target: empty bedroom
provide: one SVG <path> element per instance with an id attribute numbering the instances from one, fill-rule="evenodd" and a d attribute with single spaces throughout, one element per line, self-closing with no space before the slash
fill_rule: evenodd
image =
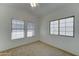
<path id="1" fill-rule="evenodd" d="M 69 3 L 33 3 L 35 4 L 31 3 L 0 3 L 0 56 L 78 56 L 79 54 L 79 4 L 77 3 L 71 3 L 73 4 Z"/>

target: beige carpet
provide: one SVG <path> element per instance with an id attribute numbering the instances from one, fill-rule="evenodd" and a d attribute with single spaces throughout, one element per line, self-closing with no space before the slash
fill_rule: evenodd
<path id="1" fill-rule="evenodd" d="M 72 55 L 68 53 L 58 49 L 49 45 L 45 44 L 41 42 L 35 42 L 27 45 L 23 45 L 23 46 L 12 49 L 8 50 L 4 52 L 0 53 L 0 55 L 4 55 L 15 56 L 70 56 Z"/>

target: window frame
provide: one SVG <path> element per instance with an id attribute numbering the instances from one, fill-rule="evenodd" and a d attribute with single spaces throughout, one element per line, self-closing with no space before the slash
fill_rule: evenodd
<path id="1" fill-rule="evenodd" d="M 18 40 L 26 38 L 25 37 L 25 21 L 17 18 L 12 18 L 11 21 L 11 40 Z M 12 21 L 13 19 L 18 20 L 20 20 L 24 22 L 24 27 L 23 25 L 24 29 L 23 27 L 24 35 L 23 33 L 24 37 L 22 38 L 20 38 L 12 39 L 12 29 L 13 31 L 12 25 Z"/>
<path id="2" fill-rule="evenodd" d="M 74 39 L 75 35 L 75 16 L 70 16 L 62 18 L 61 18 L 54 20 L 50 20 L 49 23 L 49 35 L 61 36 L 66 37 L 73 37 Z M 73 36 L 64 35 L 60 35 L 60 20 L 64 19 L 68 19 L 66 18 L 73 18 Z M 52 34 L 50 32 L 50 28 L 51 30 L 50 25 L 50 23 L 53 21 L 58 21 L 58 35 Z"/>

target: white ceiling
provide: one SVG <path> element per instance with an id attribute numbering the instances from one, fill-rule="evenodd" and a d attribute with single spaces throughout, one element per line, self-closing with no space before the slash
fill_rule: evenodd
<path id="1" fill-rule="evenodd" d="M 3 3 L 5 4 L 0 4 L 0 5 L 9 6 L 15 8 L 17 8 L 25 10 L 31 14 L 32 14 L 39 17 L 43 17 L 48 14 L 52 12 L 55 12 L 53 11 L 57 9 L 58 8 L 59 8 L 65 4 L 59 3 L 39 3 L 39 6 L 34 8 L 31 7 L 30 4 L 26 3 L 5 3 L 7 4 Z"/>

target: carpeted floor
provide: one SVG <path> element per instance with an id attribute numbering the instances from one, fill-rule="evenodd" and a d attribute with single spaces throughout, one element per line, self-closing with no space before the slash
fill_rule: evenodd
<path id="1" fill-rule="evenodd" d="M 49 45 L 45 44 L 41 42 L 36 42 L 26 45 L 21 46 L 16 48 L 5 51 L 1 53 L 0 54 L 0 55 L 4 55 L 7 56 L 5 55 L 10 56 L 70 56 L 72 55 L 68 53 L 58 49 Z"/>

